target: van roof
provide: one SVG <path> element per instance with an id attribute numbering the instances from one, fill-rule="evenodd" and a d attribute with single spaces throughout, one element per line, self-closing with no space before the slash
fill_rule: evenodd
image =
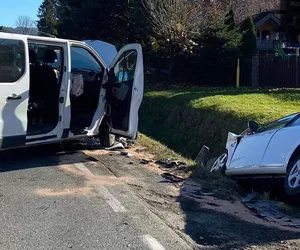
<path id="1" fill-rule="evenodd" d="M 77 41 L 73 40 L 63 39 L 52 37 L 35 36 L 18 34 L 14 33 L 8 33 L 0 32 L 0 38 L 2 37 L 7 39 L 11 38 L 12 39 L 26 39 L 33 42 L 37 41 L 52 42 L 66 43 L 67 42 L 74 42 L 83 44 L 87 45 L 91 48 L 99 55 L 106 67 L 109 67 L 111 63 L 117 54 L 117 50 L 115 46 L 112 44 L 103 41 L 97 40 L 93 40 Z"/>
<path id="2" fill-rule="evenodd" d="M 52 37 L 37 36 L 27 35 L 12 33 L 8 33 L 0 32 L 0 39 L 3 36 L 8 37 L 15 38 L 15 39 L 19 37 L 20 38 L 26 38 L 32 40 L 50 41 L 62 42 L 71 41 L 73 41 L 68 39 L 64 39 Z M 78 42 L 77 40 L 76 42 Z"/>

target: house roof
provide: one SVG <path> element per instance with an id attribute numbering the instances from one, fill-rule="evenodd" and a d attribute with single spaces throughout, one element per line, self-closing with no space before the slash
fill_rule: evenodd
<path id="1" fill-rule="evenodd" d="M 265 13 L 261 13 L 257 15 L 254 19 L 255 24 L 255 28 L 258 28 L 259 27 L 269 20 L 271 20 L 278 24 L 280 26 L 281 24 L 280 19 L 277 14 L 276 16 L 274 13 L 267 12 Z"/>

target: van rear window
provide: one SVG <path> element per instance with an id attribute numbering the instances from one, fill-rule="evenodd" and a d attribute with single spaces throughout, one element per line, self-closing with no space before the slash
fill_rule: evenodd
<path id="1" fill-rule="evenodd" d="M 25 46 L 23 42 L 18 40 L 6 39 L 0 39 L 0 82 L 3 83 L 11 83 L 15 82 L 20 79 L 23 75 L 25 70 Z"/>

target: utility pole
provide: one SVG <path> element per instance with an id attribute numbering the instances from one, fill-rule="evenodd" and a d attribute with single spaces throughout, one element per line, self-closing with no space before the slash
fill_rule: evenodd
<path id="1" fill-rule="evenodd" d="M 236 87 L 239 88 L 240 86 L 240 58 L 237 59 L 237 63 L 236 78 Z"/>

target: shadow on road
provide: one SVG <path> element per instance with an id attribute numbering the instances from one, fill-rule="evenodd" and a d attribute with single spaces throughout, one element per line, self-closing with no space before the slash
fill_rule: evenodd
<path id="1" fill-rule="evenodd" d="M 73 164 L 75 163 L 95 161 L 95 159 L 91 157 L 84 154 L 81 150 L 87 149 L 87 145 L 79 141 L 75 142 L 69 142 L 61 144 L 53 144 L 34 146 L 26 148 L 22 148 L 4 151 L 0 152 L 0 172 L 18 171 L 19 170 L 53 166 L 54 167 L 64 164 Z"/>
<path id="2" fill-rule="evenodd" d="M 177 199 L 183 212 L 185 213 L 185 233 L 190 236 L 193 240 L 199 244 L 210 248 L 208 249 L 243 249 L 250 246 L 263 247 L 269 247 L 272 249 L 269 245 L 279 245 L 285 246 L 287 240 L 300 240 L 300 230 L 295 228 L 287 227 L 270 222 L 265 221 L 255 216 L 245 207 L 238 201 L 221 200 L 208 194 L 204 194 L 198 190 L 195 196 L 191 196 L 187 195 L 187 189 L 191 187 L 190 180 L 185 180 L 181 187 L 181 194 Z"/>

